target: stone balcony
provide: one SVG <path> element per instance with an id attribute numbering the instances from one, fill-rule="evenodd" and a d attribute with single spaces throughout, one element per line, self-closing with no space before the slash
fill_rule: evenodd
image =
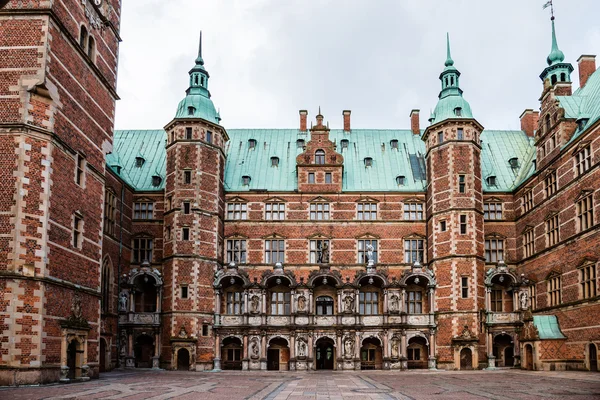
<path id="1" fill-rule="evenodd" d="M 518 312 L 490 312 L 487 314 L 486 323 L 489 325 L 512 324 L 522 322 L 521 318 L 521 314 Z"/>
<path id="2" fill-rule="evenodd" d="M 127 314 L 123 314 L 119 315 L 119 323 L 122 325 L 130 325 L 139 326 L 143 325 L 148 326 L 160 326 L 160 313 L 156 312 L 138 312 L 140 313 L 132 312 L 128 312 Z"/>
<path id="3" fill-rule="evenodd" d="M 264 326 L 283 327 L 292 325 L 299 326 L 334 327 L 335 326 L 352 326 L 361 325 L 367 327 L 374 327 L 388 325 L 403 325 L 417 327 L 435 326 L 435 320 L 434 314 L 398 314 L 360 315 L 352 314 L 320 315 L 302 314 L 300 313 L 295 315 L 275 315 L 253 314 L 227 315 L 218 315 L 216 321 L 216 325 L 225 327 L 248 326 Z"/>

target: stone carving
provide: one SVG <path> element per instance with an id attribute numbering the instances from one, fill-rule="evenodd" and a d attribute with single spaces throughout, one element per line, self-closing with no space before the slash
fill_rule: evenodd
<path id="1" fill-rule="evenodd" d="M 368 263 L 370 264 L 374 263 L 374 247 L 370 242 L 366 247 L 367 251 L 367 255 Z"/>
<path id="2" fill-rule="evenodd" d="M 71 309 L 72 315 L 75 319 L 80 320 L 82 319 L 82 317 L 81 298 L 77 292 L 73 297 Z"/>
<path id="3" fill-rule="evenodd" d="M 187 332 L 184 326 L 182 326 L 180 330 L 178 335 L 180 339 L 181 338 L 187 338 Z"/>
<path id="4" fill-rule="evenodd" d="M 328 263 L 329 261 L 329 246 L 327 241 L 319 241 L 319 243 L 323 243 L 320 245 L 322 246 L 317 248 L 317 262 L 320 263 Z"/>
<path id="5" fill-rule="evenodd" d="M 344 341 L 344 354 L 346 359 L 350 359 L 354 357 L 354 340 L 351 336 L 347 336 Z"/>
<path id="6" fill-rule="evenodd" d="M 346 295 L 344 298 L 344 311 L 347 312 L 353 312 L 354 310 L 354 302 L 355 300 L 353 295 Z"/>
<path id="7" fill-rule="evenodd" d="M 258 296 L 257 295 L 253 295 L 251 298 L 250 305 L 250 312 L 253 313 L 259 313 L 260 300 Z"/>
<path id="8" fill-rule="evenodd" d="M 306 311 L 306 298 L 304 295 L 300 295 L 298 298 L 297 305 L 298 311 L 303 312 L 301 311 Z"/>
<path id="9" fill-rule="evenodd" d="M 60 381 L 70 381 L 70 379 L 68 377 L 69 371 L 69 367 L 64 365 L 62 365 L 60 371 Z"/>
<path id="10" fill-rule="evenodd" d="M 128 311 L 128 294 L 125 292 L 121 292 L 119 299 L 119 311 L 126 312 Z"/>
<path id="11" fill-rule="evenodd" d="M 520 293 L 520 302 L 521 308 L 522 310 L 526 310 L 528 305 L 528 296 L 527 292 L 524 292 L 524 291 Z"/>
<path id="12" fill-rule="evenodd" d="M 250 351 L 251 357 L 252 359 L 256 359 L 259 358 L 260 349 L 259 345 L 258 340 L 257 338 L 253 338 L 250 343 Z"/>
<path id="13" fill-rule="evenodd" d="M 393 337 L 391 341 L 391 352 L 392 358 L 398 358 L 399 356 L 399 340 L 397 337 Z"/>
<path id="14" fill-rule="evenodd" d="M 298 343 L 297 348 L 298 346 L 297 353 L 299 358 L 303 358 L 306 357 L 306 350 L 307 346 L 305 340 L 302 338 L 298 338 Z"/>
<path id="15" fill-rule="evenodd" d="M 158 323 L 158 315 L 153 313 L 136 313 L 138 314 L 133 314 L 133 322 L 137 324 L 151 324 Z"/>
<path id="16" fill-rule="evenodd" d="M 394 294 L 394 295 L 391 296 L 389 302 L 389 312 L 394 313 L 398 312 L 399 310 L 399 300 L 398 296 Z"/>
<path id="17" fill-rule="evenodd" d="M 87 365 L 82 365 L 81 368 L 81 377 L 79 377 L 83 380 L 89 379 L 89 373 L 90 367 Z"/>
<path id="18" fill-rule="evenodd" d="M 364 316 L 362 319 L 362 321 L 365 326 L 375 326 L 379 325 L 383 323 L 383 321 L 382 317 L 378 316 Z"/>
<path id="19" fill-rule="evenodd" d="M 127 355 L 128 336 L 125 330 L 123 330 L 121 331 L 120 342 L 120 355 L 123 357 Z"/>

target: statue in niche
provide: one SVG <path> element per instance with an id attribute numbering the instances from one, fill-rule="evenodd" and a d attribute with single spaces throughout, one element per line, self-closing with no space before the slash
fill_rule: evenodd
<path id="1" fill-rule="evenodd" d="M 354 357 L 354 340 L 349 336 L 345 338 L 344 345 L 345 358 L 349 359 Z"/>
<path id="2" fill-rule="evenodd" d="M 304 295 L 300 295 L 298 298 L 297 304 L 298 308 L 298 311 L 305 311 L 306 307 L 306 298 Z"/>
<path id="3" fill-rule="evenodd" d="M 370 243 L 368 243 L 366 247 L 368 263 L 374 263 L 374 246 Z"/>
<path id="4" fill-rule="evenodd" d="M 328 241 L 324 240 L 320 241 L 318 241 L 317 254 L 317 262 L 320 263 L 328 263 L 329 261 L 329 248 Z"/>
<path id="5" fill-rule="evenodd" d="M 399 356 L 399 342 L 398 338 L 394 337 L 391 342 L 391 352 L 392 358 L 398 358 Z"/>
<path id="6" fill-rule="evenodd" d="M 344 298 L 344 311 L 347 312 L 353 312 L 354 310 L 354 296 L 352 295 L 346 295 Z"/>
<path id="7" fill-rule="evenodd" d="M 252 296 L 250 304 L 251 309 L 251 313 L 259 313 L 259 307 L 260 301 L 259 303 L 259 298 L 257 295 L 253 295 L 255 296 Z"/>
<path id="8" fill-rule="evenodd" d="M 119 311 L 126 312 L 128 311 L 128 294 L 125 292 L 121 292 L 119 299 Z"/>
<path id="9" fill-rule="evenodd" d="M 260 350 L 258 342 L 259 341 L 255 338 L 253 338 L 250 345 L 251 358 L 255 359 L 259 357 Z"/>
<path id="10" fill-rule="evenodd" d="M 389 311 L 393 313 L 398 312 L 399 310 L 399 299 L 397 295 L 393 295 L 390 297 L 389 306 Z"/>
<path id="11" fill-rule="evenodd" d="M 520 301 L 521 309 L 523 310 L 527 309 L 528 301 L 528 294 L 524 291 L 520 293 Z"/>
<path id="12" fill-rule="evenodd" d="M 298 341 L 298 357 L 300 357 L 302 358 L 306 356 L 306 344 L 304 340 L 305 339 L 299 338 Z"/>
<path id="13" fill-rule="evenodd" d="M 82 314 L 81 299 L 78 293 L 76 293 L 73 298 L 72 303 L 71 309 L 72 315 L 75 319 L 79 320 L 82 318 Z"/>
<path id="14" fill-rule="evenodd" d="M 124 356 L 128 355 L 127 354 L 128 336 L 125 330 L 122 330 L 121 332 L 120 343 L 120 355 L 124 357 Z"/>
<path id="15" fill-rule="evenodd" d="M 179 332 L 179 337 L 182 338 L 186 338 L 187 336 L 187 332 L 184 326 L 182 326 Z"/>

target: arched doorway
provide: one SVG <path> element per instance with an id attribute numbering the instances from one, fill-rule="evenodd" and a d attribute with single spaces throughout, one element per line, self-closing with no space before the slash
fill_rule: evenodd
<path id="1" fill-rule="evenodd" d="M 134 300 L 135 312 L 157 312 L 157 284 L 155 278 L 150 275 L 145 274 L 137 277 L 134 284 Z"/>
<path id="2" fill-rule="evenodd" d="M 460 352 L 460 370 L 471 370 L 473 369 L 472 356 L 473 356 L 472 352 L 470 348 L 463 348 Z"/>
<path id="3" fill-rule="evenodd" d="M 361 349 L 361 369 L 365 370 L 382 369 L 382 350 L 381 343 L 379 339 L 374 337 L 369 337 L 364 340 Z"/>
<path id="4" fill-rule="evenodd" d="M 224 370 L 242 370 L 242 344 L 239 338 L 233 337 L 229 337 L 224 339 L 222 343 L 222 350 L 221 354 L 223 359 L 222 364 Z"/>
<path id="5" fill-rule="evenodd" d="M 139 368 L 148 368 L 152 367 L 152 358 L 154 350 L 154 345 L 152 337 L 146 334 L 143 334 L 137 337 L 134 348 L 136 367 Z"/>
<path id="6" fill-rule="evenodd" d="M 189 370 L 190 362 L 190 355 L 188 350 L 184 348 L 180 348 L 177 352 L 177 370 L 182 371 L 187 371 Z"/>
<path id="7" fill-rule="evenodd" d="M 289 354 L 289 348 L 288 343 L 285 339 L 281 338 L 274 338 L 269 342 L 269 346 L 267 350 L 267 370 L 288 370 Z"/>
<path id="8" fill-rule="evenodd" d="M 316 370 L 333 370 L 334 368 L 335 355 L 334 344 L 333 340 L 329 338 L 320 338 L 316 343 L 315 348 Z"/>
<path id="9" fill-rule="evenodd" d="M 533 350 L 532 345 L 528 344 L 526 345 L 525 346 L 525 362 L 523 366 L 524 369 L 529 370 L 533 370 Z"/>
<path id="10" fill-rule="evenodd" d="M 407 349 L 408 369 L 426 369 L 428 365 L 428 345 L 426 339 L 420 336 L 417 336 L 410 339 L 408 343 Z"/>
<path id="11" fill-rule="evenodd" d="M 595 344 L 590 342 L 589 347 L 589 353 L 590 367 L 590 371 L 598 371 L 598 363 L 597 348 Z"/>
<path id="12" fill-rule="evenodd" d="M 76 339 L 72 339 L 67 348 L 67 366 L 69 367 L 68 378 L 71 379 L 75 379 L 81 377 L 81 367 L 82 363 L 83 351 L 80 344 Z"/>
<path id="13" fill-rule="evenodd" d="M 496 359 L 496 367 L 514 367 L 514 354 L 513 345 L 514 345 L 512 337 L 510 335 L 502 333 L 494 337 L 493 344 L 493 354 Z"/>
<path id="14" fill-rule="evenodd" d="M 100 341 L 100 364 L 99 369 L 100 367 L 100 372 L 104 372 L 108 371 L 109 368 L 107 364 L 107 346 L 105 338 L 101 338 Z"/>

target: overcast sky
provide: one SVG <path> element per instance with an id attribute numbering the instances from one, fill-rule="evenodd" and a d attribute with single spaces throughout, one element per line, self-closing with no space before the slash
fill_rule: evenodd
<path id="1" fill-rule="evenodd" d="M 124 0 L 122 14 L 118 90 L 121 100 L 117 102 L 116 129 L 146 129 L 161 128 L 171 121 L 188 85 L 188 75 L 197 54 L 199 30 L 203 30 L 203 57 L 210 76 L 209 87 L 215 105 L 220 111 L 225 128 L 292 128 L 298 126 L 298 109 L 308 109 L 310 120 L 314 120 L 319 104 L 332 129 L 342 127 L 342 109 L 352 109 L 352 128 L 408 129 L 410 109 L 421 109 L 421 127 L 425 127 L 431 109 L 435 107 L 440 87 L 439 77 L 445 58 L 445 34 L 449 31 L 454 64 L 461 73 L 461 86 L 477 120 L 489 129 L 519 129 L 518 117 L 525 108 L 538 108 L 542 85 L 539 77 L 552 44 L 549 9 L 541 10 L 545 0 L 414 0 L 410 1 L 390 0 L 214 0 Z M 600 54 L 600 0 L 554 0 L 558 45 L 575 68 L 572 77 L 574 89 L 578 87 L 577 58 L 582 54 Z"/>

